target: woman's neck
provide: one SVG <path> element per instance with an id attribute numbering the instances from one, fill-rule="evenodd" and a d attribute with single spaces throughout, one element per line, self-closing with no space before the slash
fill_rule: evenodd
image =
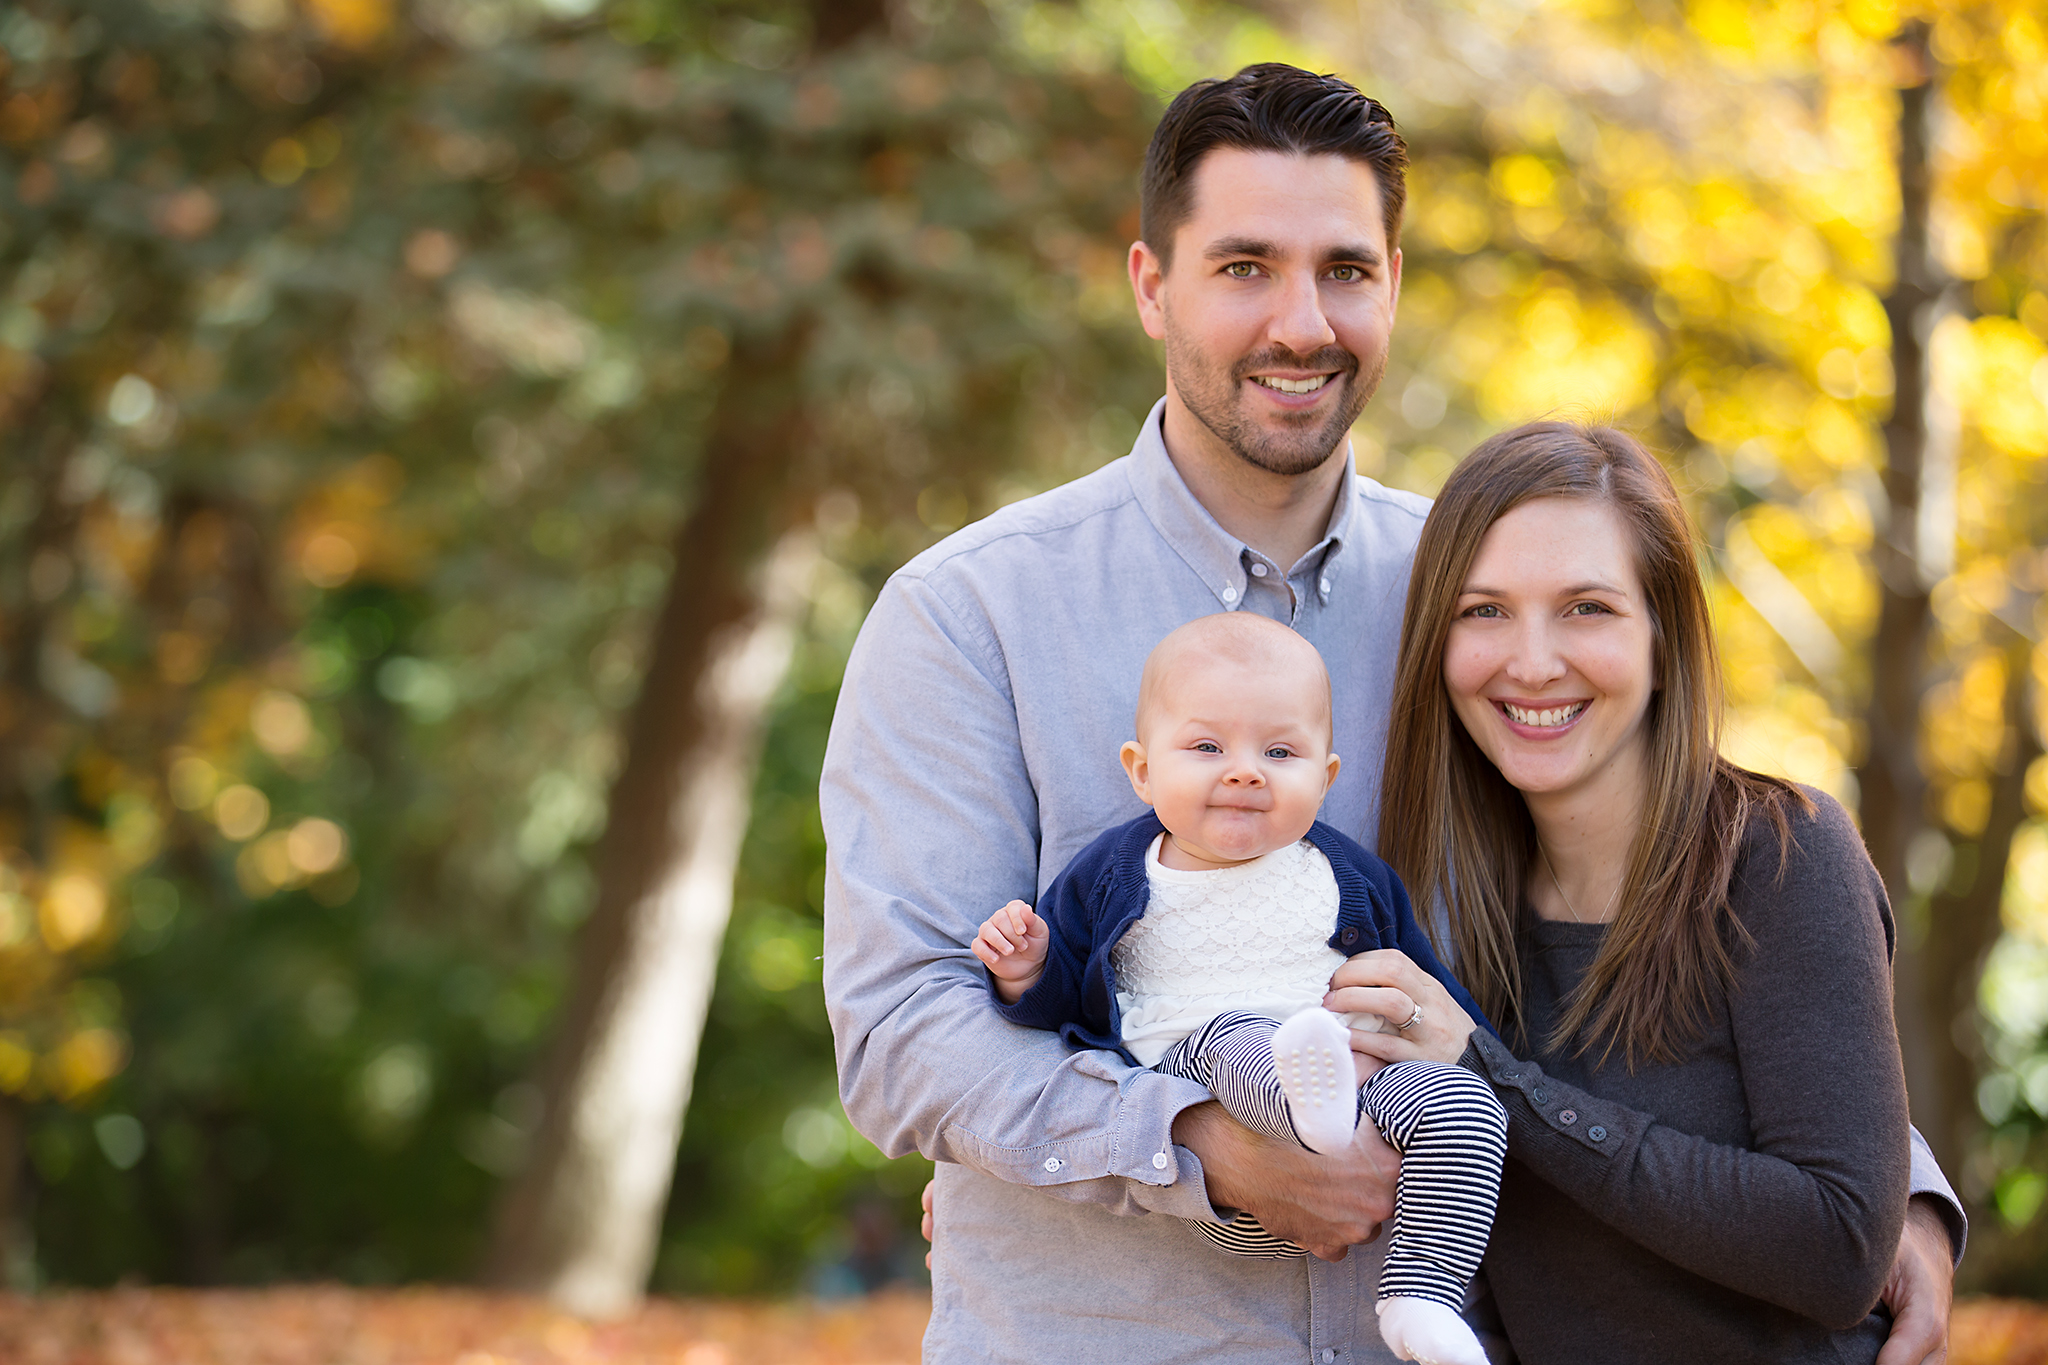
<path id="1" fill-rule="evenodd" d="M 1525 879 L 1525 892 L 1541 918 L 1584 923 L 1610 923 L 1619 908 L 1619 896 L 1647 796 L 1646 775 L 1639 771 L 1614 773 L 1613 780 L 1565 793 L 1524 793 L 1540 849 Z"/>

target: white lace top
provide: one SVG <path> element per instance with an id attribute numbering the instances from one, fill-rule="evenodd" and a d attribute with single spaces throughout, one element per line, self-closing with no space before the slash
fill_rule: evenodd
<path id="1" fill-rule="evenodd" d="M 1152 1066 L 1176 1043 L 1221 1012 L 1237 1009 L 1282 1020 L 1321 1002 L 1333 970 L 1346 959 L 1326 944 L 1336 922 L 1340 894 L 1327 857 L 1305 839 L 1236 867 L 1186 872 L 1161 865 L 1157 840 L 1147 852 L 1148 908 L 1111 951 L 1124 1044 L 1142 1065 Z"/>

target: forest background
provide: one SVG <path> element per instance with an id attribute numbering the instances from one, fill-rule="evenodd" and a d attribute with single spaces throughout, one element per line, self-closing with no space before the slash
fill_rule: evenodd
<path id="1" fill-rule="evenodd" d="M 1972 1283 L 2048 1294 L 2048 760 L 2041 756 L 2048 431 L 2048 23 L 2039 4 L 1551 0 L 1236 5 L 1104 0 L 29 0 L 0 12 L 0 1267 L 7 1285 L 495 1279 L 603 1312 L 641 1292 L 841 1292 L 916 1273 L 917 1158 L 889 1162 L 844 1122 L 818 980 L 822 871 L 815 782 L 841 666 L 867 603 L 896 564 L 974 517 L 1123 454 L 1162 381 L 1123 280 L 1141 151 L 1164 98 L 1193 78 L 1272 58 L 1343 72 L 1395 110 L 1414 156 L 1401 318 L 1385 383 L 1353 435 L 1361 471 L 1424 494 L 1490 429 L 1553 412 L 1621 421 L 1668 457 L 1704 533 L 1740 761 L 1826 787 L 1857 811 L 1901 913 L 1899 1010 L 1916 1116 L 1974 1210 Z"/>

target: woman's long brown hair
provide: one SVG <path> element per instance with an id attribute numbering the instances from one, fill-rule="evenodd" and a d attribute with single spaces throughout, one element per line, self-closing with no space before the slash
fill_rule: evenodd
<path id="1" fill-rule="evenodd" d="M 1789 810 L 1810 804 L 1798 787 L 1734 767 L 1719 756 L 1721 673 L 1694 539 L 1679 496 L 1665 471 L 1633 437 L 1612 428 L 1543 421 L 1500 433 L 1474 449 L 1447 481 L 1422 530 L 1408 592 L 1384 772 L 1379 847 L 1422 908 L 1443 902 L 1448 926 L 1429 915 L 1430 931 L 1480 1005 L 1506 1031 L 1548 1051 L 1599 1048 L 1603 1062 L 1619 1044 L 1628 1064 L 1676 1061 L 1699 1035 L 1733 976 L 1734 954 L 1747 935 L 1726 907 L 1730 882 L 1749 821 L 1768 819 L 1785 849 Z M 1537 845 L 1526 803 L 1467 734 L 1448 698 L 1442 664 L 1459 597 L 1485 533 L 1500 517 L 1531 499 L 1596 498 L 1613 505 L 1630 531 L 1653 627 L 1654 689 L 1646 716 L 1649 753 L 1647 787 L 1614 918 L 1599 952 L 1548 1039 L 1528 1041 L 1514 930 Z"/>

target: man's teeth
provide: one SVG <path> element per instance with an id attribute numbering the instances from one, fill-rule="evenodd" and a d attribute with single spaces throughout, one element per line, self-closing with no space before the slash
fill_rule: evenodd
<path id="1" fill-rule="evenodd" d="M 1573 719 L 1584 710 L 1587 703 L 1582 702 L 1565 706 L 1538 710 L 1519 707 L 1508 703 L 1502 703 L 1509 718 L 1519 724 L 1540 728 L 1548 728 L 1560 726 Z"/>
<path id="2" fill-rule="evenodd" d="M 1322 375 L 1302 380 L 1295 380 L 1271 376 L 1256 376 L 1251 376 L 1255 382 L 1278 391 L 1293 394 L 1303 394 L 1316 391 L 1326 384 L 1331 376 Z"/>

